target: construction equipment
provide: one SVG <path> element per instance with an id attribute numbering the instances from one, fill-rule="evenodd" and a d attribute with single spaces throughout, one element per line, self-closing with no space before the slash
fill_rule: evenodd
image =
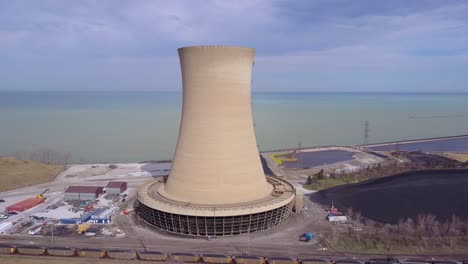
<path id="1" fill-rule="evenodd" d="M 77 233 L 80 234 L 84 233 L 85 232 L 90 228 L 90 224 L 88 223 L 81 223 L 83 224 L 79 224 L 77 229 Z"/>
<path id="2" fill-rule="evenodd" d="M 48 190 L 49 192 L 49 188 L 46 189 L 41 193 L 37 195 L 36 194 L 36 198 L 44 199 L 44 196 L 43 196 Z"/>

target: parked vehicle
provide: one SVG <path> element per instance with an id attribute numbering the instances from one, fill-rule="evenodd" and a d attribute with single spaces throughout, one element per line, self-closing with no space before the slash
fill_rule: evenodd
<path id="1" fill-rule="evenodd" d="M 311 241 L 314 237 L 315 236 L 311 233 L 304 233 L 299 237 L 299 241 L 307 242 Z"/>

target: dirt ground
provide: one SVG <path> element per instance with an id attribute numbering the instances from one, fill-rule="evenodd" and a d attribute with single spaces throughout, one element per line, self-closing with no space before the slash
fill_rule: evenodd
<path id="1" fill-rule="evenodd" d="M 0 192 L 43 183 L 53 180 L 58 173 L 62 170 L 63 166 L 59 165 L 51 165 L 33 161 L 21 160 L 11 157 L 0 158 L 0 182 L 3 182 L 0 186 Z"/>
<path id="2" fill-rule="evenodd" d="M 449 158 L 457 160 L 461 162 L 465 162 L 468 161 L 468 152 L 466 153 L 458 153 L 450 152 L 447 152 L 443 153 L 443 155 Z"/>

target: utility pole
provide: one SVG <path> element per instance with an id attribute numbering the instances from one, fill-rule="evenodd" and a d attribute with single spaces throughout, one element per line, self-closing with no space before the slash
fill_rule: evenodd
<path id="1" fill-rule="evenodd" d="M 54 238 L 53 227 L 53 223 L 51 226 L 52 243 L 52 246 L 54 246 Z"/>
<path id="2" fill-rule="evenodd" d="M 363 139 L 363 144 L 365 145 L 369 144 L 370 130 L 369 126 L 369 122 L 367 119 L 364 124 Z"/>

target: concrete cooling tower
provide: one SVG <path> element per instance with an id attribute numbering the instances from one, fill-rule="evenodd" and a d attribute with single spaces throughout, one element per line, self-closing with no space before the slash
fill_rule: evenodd
<path id="1" fill-rule="evenodd" d="M 285 181 L 264 175 L 256 143 L 252 118 L 251 99 L 251 77 L 255 50 L 250 48 L 218 46 L 197 46 L 178 49 L 181 66 L 183 89 L 183 108 L 178 140 L 171 172 L 169 176 L 145 184 L 138 192 L 138 210 L 141 217 L 150 224 L 160 229 L 174 233 L 198 236 L 228 236 L 268 229 L 281 223 L 291 214 L 294 198 L 294 187 Z"/>

